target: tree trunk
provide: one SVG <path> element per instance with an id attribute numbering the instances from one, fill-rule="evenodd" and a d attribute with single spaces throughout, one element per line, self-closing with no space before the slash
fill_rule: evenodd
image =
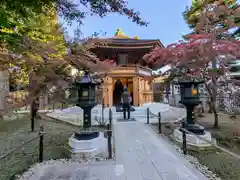
<path id="1" fill-rule="evenodd" d="M 216 100 L 212 101 L 211 105 L 212 103 L 212 108 L 214 116 L 214 123 L 213 127 L 215 128 L 219 128 L 219 120 L 217 111 L 216 106 L 216 101 L 214 101 Z"/>
<path id="2" fill-rule="evenodd" d="M 208 104 L 208 109 L 209 107 L 208 112 L 208 113 L 212 114 L 213 113 L 213 109 L 211 101 L 212 100 L 208 100 L 207 102 Z"/>
<path id="3" fill-rule="evenodd" d="M 203 104 L 202 102 L 199 106 L 198 104 L 198 110 L 197 108 L 198 112 L 197 116 L 200 117 L 204 117 L 203 112 L 204 114 L 204 109 Z"/>
<path id="4" fill-rule="evenodd" d="M 205 83 L 207 89 L 209 94 L 210 98 L 208 102 L 209 102 L 209 112 L 213 112 L 214 116 L 214 123 L 213 128 L 219 128 L 219 122 L 217 110 L 216 105 L 216 101 L 217 91 L 216 86 L 217 86 L 216 82 L 216 78 L 212 78 L 212 80 L 211 84 L 207 84 Z"/>
<path id="5" fill-rule="evenodd" d="M 217 78 L 216 76 L 212 76 L 212 80 L 211 93 L 211 97 L 210 95 L 211 99 L 212 109 L 214 116 L 214 123 L 213 127 L 215 128 L 219 128 L 219 122 L 218 115 L 216 107 L 216 103 L 217 91 Z M 212 67 L 213 69 L 217 69 L 217 60 L 215 59 L 213 59 L 212 63 Z"/>

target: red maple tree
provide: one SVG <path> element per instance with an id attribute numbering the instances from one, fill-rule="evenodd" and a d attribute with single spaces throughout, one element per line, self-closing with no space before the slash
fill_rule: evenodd
<path id="1" fill-rule="evenodd" d="M 229 61 L 236 58 L 240 57 L 240 41 L 236 40 L 223 40 L 213 39 L 210 33 L 208 34 L 194 34 L 185 36 L 185 41 L 180 41 L 176 43 L 168 45 L 166 48 L 155 48 L 151 53 L 144 55 L 144 60 L 151 64 L 153 66 L 162 67 L 169 64 L 179 66 L 186 66 L 189 68 L 197 69 L 201 68 L 205 68 L 207 64 L 213 60 L 214 57 L 221 61 L 221 65 L 225 64 Z"/>
<path id="2" fill-rule="evenodd" d="M 198 21 L 194 29 L 194 33 L 184 36 L 184 40 L 169 45 L 165 48 L 157 48 L 142 58 L 153 66 L 159 68 L 168 65 L 172 65 L 172 67 L 184 67 L 189 70 L 180 73 L 181 76 L 190 75 L 185 73 L 188 72 L 197 76 L 202 75 L 206 80 L 205 87 L 207 88 L 210 98 L 210 106 L 213 111 L 215 119 L 214 127 L 218 127 L 218 114 L 216 108 L 216 101 L 218 86 L 217 79 L 225 68 L 229 61 L 236 59 L 240 57 L 240 41 L 233 38 L 229 32 L 229 30 L 238 26 L 235 22 L 235 20 L 240 10 L 239 4 L 236 4 L 234 7 L 223 4 L 218 5 L 212 4 L 205 4 L 204 11 L 199 14 Z M 173 79 L 176 74 L 176 69 L 172 69 L 169 76 Z M 210 66 L 210 62 L 212 62 L 212 67 Z M 219 67 L 217 67 L 217 62 L 219 63 Z"/>
<path id="3" fill-rule="evenodd" d="M 148 54 L 144 56 L 144 60 L 154 66 L 161 67 L 167 65 L 171 65 L 175 67 L 184 67 L 188 69 L 188 71 L 197 76 L 202 75 L 206 78 L 205 86 L 207 89 L 210 97 L 210 101 L 209 103 L 215 117 L 214 127 L 218 127 L 218 116 L 216 108 L 217 84 L 217 78 L 219 74 L 221 74 L 219 70 L 223 70 L 229 61 L 233 60 L 240 57 L 240 41 L 236 40 L 223 40 L 214 38 L 209 32 L 208 34 L 199 34 L 187 35 L 184 41 L 180 41 L 177 43 L 169 45 L 165 48 L 157 48 Z M 219 69 L 209 69 L 210 61 L 211 63 L 214 59 L 218 61 L 220 66 Z M 175 72 L 172 68 L 171 77 L 174 77 Z M 209 79 L 212 79 L 212 83 L 209 85 Z M 187 74 L 181 73 L 182 77 Z"/>

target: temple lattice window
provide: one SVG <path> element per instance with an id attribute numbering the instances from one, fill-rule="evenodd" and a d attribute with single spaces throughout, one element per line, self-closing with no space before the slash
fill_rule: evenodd
<path id="1" fill-rule="evenodd" d="M 127 65 L 128 63 L 128 54 L 118 54 L 118 60 L 117 58 L 118 62 L 118 65 Z"/>

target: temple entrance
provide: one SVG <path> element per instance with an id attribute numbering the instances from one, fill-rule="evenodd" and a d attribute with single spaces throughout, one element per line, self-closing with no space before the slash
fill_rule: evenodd
<path id="1" fill-rule="evenodd" d="M 113 88 L 114 86 L 113 93 L 113 105 L 117 106 L 121 106 L 121 94 L 123 93 L 124 89 L 124 87 L 127 87 L 130 94 L 132 98 L 131 105 L 133 104 L 133 79 L 131 78 L 117 78 L 119 79 L 114 79 L 113 84 L 114 82 Z"/>

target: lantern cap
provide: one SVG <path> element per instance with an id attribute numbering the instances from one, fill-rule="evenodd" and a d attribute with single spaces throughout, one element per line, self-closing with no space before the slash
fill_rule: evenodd
<path id="1" fill-rule="evenodd" d="M 101 83 L 96 82 L 90 75 L 88 71 L 86 71 L 84 76 L 82 77 L 81 78 L 81 79 L 75 81 L 76 84 L 90 84 L 97 85 Z"/>
<path id="2" fill-rule="evenodd" d="M 178 84 L 201 84 L 205 82 L 203 81 L 195 81 L 185 80 L 181 80 L 175 83 Z"/>

